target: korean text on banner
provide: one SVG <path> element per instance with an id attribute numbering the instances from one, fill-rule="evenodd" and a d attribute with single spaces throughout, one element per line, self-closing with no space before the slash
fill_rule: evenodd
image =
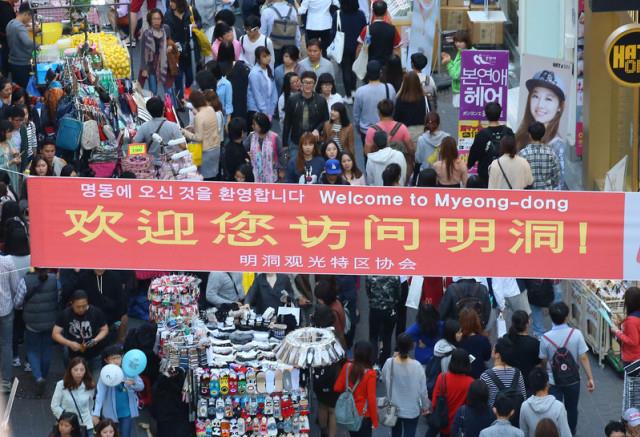
<path id="1" fill-rule="evenodd" d="M 460 190 L 384 187 L 219 183 L 202 182 L 33 177 L 28 179 L 33 265 L 44 267 L 209 271 L 257 271 L 428 276 L 496 276 L 542 278 L 623 278 L 623 235 L 628 235 L 628 252 L 636 264 L 640 235 L 625 228 L 625 199 L 640 202 L 640 193 Z M 640 278 L 640 269 L 625 268 L 633 278 Z"/>
<path id="2" fill-rule="evenodd" d="M 498 102 L 502 108 L 501 121 L 506 121 L 507 111 L 509 51 L 476 50 L 467 50 L 462 52 L 460 84 L 460 99 L 459 120 L 485 120 L 484 108 L 487 103 Z"/>

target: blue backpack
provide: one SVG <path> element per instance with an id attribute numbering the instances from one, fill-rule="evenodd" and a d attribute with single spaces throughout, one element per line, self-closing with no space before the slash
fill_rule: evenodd
<path id="1" fill-rule="evenodd" d="M 354 432 L 360 430 L 362 423 L 363 417 L 359 415 L 353 394 L 361 380 L 356 381 L 352 389 L 349 386 L 349 375 L 352 365 L 349 365 L 346 370 L 346 387 L 344 392 L 339 395 L 336 403 L 335 410 L 336 422 L 344 427 L 349 431 Z"/>
<path id="2" fill-rule="evenodd" d="M 426 365 L 425 368 L 425 372 L 427 387 L 429 398 L 432 397 L 438 375 L 440 375 L 442 367 L 441 363 L 443 358 L 451 355 L 452 351 L 451 351 L 442 356 L 437 356 L 433 355 Z"/>

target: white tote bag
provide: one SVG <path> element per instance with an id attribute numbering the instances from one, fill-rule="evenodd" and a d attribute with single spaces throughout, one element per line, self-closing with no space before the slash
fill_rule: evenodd
<path id="1" fill-rule="evenodd" d="M 359 53 L 352 67 L 352 70 L 360 80 L 364 80 L 366 75 L 368 60 L 368 47 L 369 31 L 369 27 L 367 26 L 365 37 L 363 44 Z"/>
<path id="2" fill-rule="evenodd" d="M 337 26 L 335 36 L 332 43 L 327 49 L 327 54 L 329 58 L 335 60 L 336 63 L 342 63 L 345 39 L 345 35 L 341 29 L 341 25 L 340 10 L 336 11 L 337 21 Z"/>

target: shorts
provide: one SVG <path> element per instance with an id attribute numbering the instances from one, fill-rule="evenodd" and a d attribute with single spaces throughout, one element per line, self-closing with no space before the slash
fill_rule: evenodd
<path id="1" fill-rule="evenodd" d="M 142 6 L 144 2 L 144 0 L 131 0 L 130 8 L 130 12 L 137 13 L 142 9 Z M 147 0 L 148 11 L 149 10 L 156 8 L 156 1 L 158 0 Z"/>

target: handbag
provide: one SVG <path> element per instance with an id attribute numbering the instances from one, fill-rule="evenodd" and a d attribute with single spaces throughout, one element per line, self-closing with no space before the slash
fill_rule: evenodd
<path id="1" fill-rule="evenodd" d="M 368 43 L 369 35 L 369 28 L 367 25 L 366 31 L 365 38 L 362 46 L 357 58 L 353 63 L 352 70 L 360 80 L 364 80 L 366 74 L 369 57 L 368 53 L 369 41 Z"/>
<path id="2" fill-rule="evenodd" d="M 427 423 L 432 429 L 439 430 L 447 427 L 449 419 L 448 418 L 449 409 L 448 407 L 446 393 L 446 372 L 442 376 L 442 381 L 443 389 L 438 395 L 436 399 L 436 403 L 435 408 L 431 414 L 427 416 Z"/>
<path id="3" fill-rule="evenodd" d="M 391 401 L 392 396 L 393 368 L 395 359 L 391 357 L 391 370 L 390 383 L 387 392 L 387 396 L 377 398 L 377 404 L 379 421 L 385 426 L 390 427 L 395 427 L 398 418 L 397 407 Z"/>
<path id="4" fill-rule="evenodd" d="M 86 437 L 88 435 L 87 428 L 83 423 L 82 415 L 81 414 L 74 396 L 71 390 L 68 390 L 72 398 L 77 414 L 80 425 L 80 433 L 82 437 Z"/>
<path id="5" fill-rule="evenodd" d="M 332 42 L 327 49 L 327 56 L 331 59 L 335 60 L 336 63 L 341 63 L 343 56 L 345 39 L 345 35 L 341 28 L 341 22 L 340 13 L 339 9 L 336 13 L 337 20 L 337 24 L 335 36 Z"/>
<path id="6" fill-rule="evenodd" d="M 192 25 L 191 29 L 192 35 L 200 50 L 201 55 L 205 57 L 212 56 L 212 47 L 211 43 L 205 33 L 200 29 L 195 26 L 195 22 L 193 8 L 189 7 L 190 11 L 190 21 Z"/>

